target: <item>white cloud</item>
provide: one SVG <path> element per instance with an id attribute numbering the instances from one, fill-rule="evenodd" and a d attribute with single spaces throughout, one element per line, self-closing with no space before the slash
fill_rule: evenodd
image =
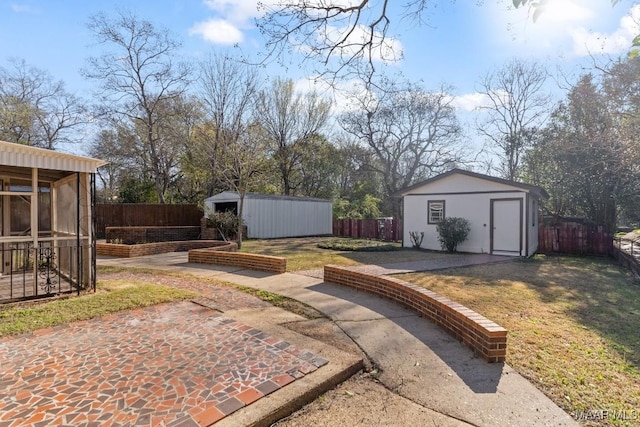
<path id="1" fill-rule="evenodd" d="M 195 23 L 189 30 L 189 35 L 200 35 L 206 41 L 216 44 L 228 45 L 242 42 L 244 39 L 243 31 L 253 28 L 253 19 L 262 16 L 265 12 L 264 8 L 269 6 L 279 0 L 267 0 L 260 3 L 263 6 L 258 6 L 258 2 L 254 0 L 203 0 L 203 4 L 214 12 L 215 16 L 207 20 Z"/>
<path id="2" fill-rule="evenodd" d="M 216 44 L 230 45 L 242 42 L 244 38 L 242 32 L 232 23 L 223 19 L 214 19 L 216 18 L 197 23 L 189 29 L 189 35 L 199 34 L 207 41 Z"/>
<path id="3" fill-rule="evenodd" d="M 15 13 L 27 13 L 36 14 L 41 13 L 41 10 L 33 7 L 33 6 L 25 4 L 11 4 L 11 10 Z"/>
<path id="4" fill-rule="evenodd" d="M 464 94 L 462 95 L 454 96 L 450 104 L 457 109 L 471 112 L 476 110 L 481 107 L 485 107 L 489 105 L 490 101 L 486 94 L 476 92 L 474 93 Z"/>
<path id="5" fill-rule="evenodd" d="M 611 6 L 610 2 L 599 0 L 552 0 L 547 2 L 545 8 L 536 21 L 532 20 L 532 11 L 526 7 L 515 9 L 505 7 L 505 2 L 489 2 L 482 8 L 482 13 L 487 15 L 488 34 L 503 47 L 517 54 L 525 52 L 529 56 L 555 54 L 566 55 L 574 50 L 573 34 L 587 28 L 600 28 L 616 20 L 615 15 L 620 12 L 620 8 Z"/>
<path id="6" fill-rule="evenodd" d="M 540 16 L 537 22 L 543 25 L 554 23 L 562 23 L 564 24 L 574 22 L 585 22 L 593 18 L 594 14 L 593 10 L 588 8 L 583 5 L 570 0 L 556 0 L 547 3 L 544 7 L 543 12 Z"/>
<path id="7" fill-rule="evenodd" d="M 321 79 L 305 78 L 294 81 L 294 92 L 302 94 L 315 92 L 332 101 L 332 113 L 335 117 L 345 112 L 351 111 L 360 107 L 364 99 L 374 99 L 374 95 L 366 89 L 364 83 L 360 80 L 355 79 L 330 83 Z"/>
<path id="8" fill-rule="evenodd" d="M 341 49 L 336 49 L 333 53 L 333 55 L 346 57 L 354 55 L 362 45 L 371 39 L 374 47 L 371 53 L 373 60 L 390 63 L 393 63 L 401 60 L 403 56 L 403 46 L 399 40 L 387 36 L 383 39 L 381 33 L 374 32 L 372 38 L 369 28 L 362 25 L 359 25 L 354 28 L 348 27 L 339 28 L 328 26 L 326 33 L 318 34 L 318 40 L 320 44 L 326 44 L 331 45 L 341 41 L 346 35 L 347 39 L 342 43 L 346 46 Z M 350 31 L 349 35 L 346 31 Z"/>
<path id="9" fill-rule="evenodd" d="M 451 101 L 451 105 L 457 109 L 472 112 L 481 110 L 487 108 L 491 108 L 494 104 L 490 97 L 486 94 L 477 92 L 462 95 L 452 96 Z M 493 98 L 497 100 L 500 98 L 502 103 L 506 104 L 510 96 L 508 92 L 502 90 L 498 90 L 493 93 Z"/>
<path id="10" fill-rule="evenodd" d="M 630 49 L 633 40 L 636 35 L 640 34 L 640 5 L 634 5 L 625 16 L 621 18 L 618 28 L 611 33 L 595 32 L 590 32 L 582 27 L 571 32 L 574 45 L 574 54 L 581 56 L 592 54 L 618 54 Z"/>
<path id="11" fill-rule="evenodd" d="M 274 4 L 279 0 L 268 0 L 259 2 L 263 6 L 258 7 L 258 2 L 254 0 L 204 0 L 204 4 L 209 8 L 226 19 L 242 26 L 246 24 L 252 19 L 260 17 L 265 14 L 265 8 Z"/>

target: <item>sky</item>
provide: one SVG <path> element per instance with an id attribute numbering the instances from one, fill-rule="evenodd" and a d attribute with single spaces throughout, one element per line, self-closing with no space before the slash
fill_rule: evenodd
<path id="1" fill-rule="evenodd" d="M 471 123 L 474 109 L 483 103 L 483 98 L 477 92 L 480 78 L 515 57 L 534 60 L 544 65 L 555 78 L 546 87 L 559 99 L 563 93 L 557 82 L 575 81 L 579 74 L 589 70 L 594 61 L 602 63 L 609 58 L 615 58 L 627 52 L 635 35 L 640 34 L 640 2 L 620 0 L 614 7 L 609 0 L 550 0 L 548 9 L 534 22 L 526 9 L 512 10 L 510 0 L 434 0 L 427 11 L 425 24 L 420 26 L 398 17 L 399 7 L 407 1 L 393 0 L 390 42 L 403 53 L 403 59 L 385 66 L 390 72 L 401 72 L 412 81 L 421 80 L 426 88 L 435 90 L 444 84 L 452 87 L 454 102 L 465 122 Z M 253 20 L 262 16 L 254 0 L 139 0 L 135 1 L 77 0 L 0 0 L 0 66 L 6 66 L 8 58 L 19 58 L 65 82 L 67 89 L 89 100 L 94 83 L 85 80 L 80 73 L 88 57 L 98 55 L 101 48 L 95 43 L 87 26 L 89 18 L 99 12 L 113 14 L 118 10 L 125 10 L 170 30 L 174 37 L 183 42 L 182 55 L 188 60 L 202 59 L 215 50 L 252 57 L 264 51 L 264 41 Z M 274 60 L 265 69 L 266 75 L 293 78 L 301 90 L 310 87 L 311 65 L 300 64 L 300 57 L 292 56 L 284 59 L 289 66 L 283 67 Z M 82 147 L 75 146 L 65 151 L 82 152 Z M 268 4 L 279 0 L 262 0 Z"/>

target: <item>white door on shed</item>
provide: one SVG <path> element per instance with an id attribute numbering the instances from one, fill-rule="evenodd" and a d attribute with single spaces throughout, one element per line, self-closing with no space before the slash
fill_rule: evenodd
<path id="1" fill-rule="evenodd" d="M 521 255 L 522 209 L 522 199 L 493 199 L 491 202 L 491 253 L 495 254 L 514 255 Z"/>

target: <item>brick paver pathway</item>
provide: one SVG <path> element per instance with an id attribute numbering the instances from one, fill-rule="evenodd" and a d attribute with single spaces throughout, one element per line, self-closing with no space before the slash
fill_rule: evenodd
<path id="1" fill-rule="evenodd" d="M 326 360 L 192 302 L 179 302 L 114 314 L 90 321 L 80 322 L 0 341 L 0 426 L 134 426 L 187 426 L 208 425 L 326 364 Z"/>

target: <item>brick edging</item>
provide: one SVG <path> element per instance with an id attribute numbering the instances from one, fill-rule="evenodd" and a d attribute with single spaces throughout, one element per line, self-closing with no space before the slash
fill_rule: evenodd
<path id="1" fill-rule="evenodd" d="M 237 267 L 279 274 L 286 273 L 286 258 L 248 253 L 230 252 L 222 252 L 217 248 L 206 248 L 204 249 L 197 249 L 189 250 L 188 255 L 188 262 Z"/>
<path id="2" fill-rule="evenodd" d="M 439 295 L 427 289 L 392 277 L 376 276 L 327 264 L 324 268 L 324 281 L 347 286 L 360 290 L 366 291 L 397 302 L 416 311 L 436 324 L 471 348 L 478 356 L 488 362 L 504 362 L 506 357 L 507 339 L 507 330 L 488 319 L 464 306 Z"/>
<path id="3" fill-rule="evenodd" d="M 216 246 L 221 247 L 217 250 L 225 250 L 221 248 L 236 244 L 235 243 L 209 240 L 194 240 L 192 241 L 175 241 L 152 243 L 128 245 L 124 244 L 104 243 L 96 243 L 96 254 L 103 255 L 127 258 L 136 257 L 147 255 L 154 255 L 164 253 L 180 251 L 186 251 L 192 249 Z"/>

